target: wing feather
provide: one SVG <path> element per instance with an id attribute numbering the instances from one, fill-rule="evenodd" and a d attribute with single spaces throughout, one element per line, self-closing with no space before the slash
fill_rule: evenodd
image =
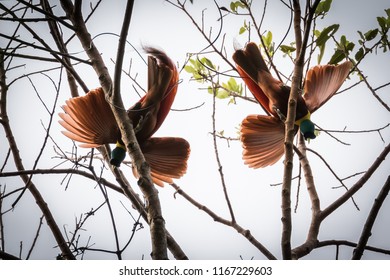
<path id="1" fill-rule="evenodd" d="M 164 182 L 169 184 L 173 183 L 173 179 L 177 179 L 181 177 L 186 173 L 187 167 L 187 162 L 190 152 L 190 147 L 188 142 L 184 138 L 170 137 L 153 137 L 141 143 L 141 149 L 145 157 L 146 162 L 150 165 L 152 180 L 153 178 L 154 183 L 162 187 Z"/>
<path id="2" fill-rule="evenodd" d="M 331 65 L 318 65 L 310 69 L 307 74 L 304 87 L 304 93 L 303 97 L 308 108 L 311 113 L 312 113 L 320 107 L 330 99 L 336 92 L 341 86 L 347 77 L 353 65 L 349 60 L 337 66 Z"/>
<path id="3" fill-rule="evenodd" d="M 66 103 L 63 107 L 64 113 L 59 113 L 60 120 L 59 123 L 67 130 L 62 133 L 71 139 L 83 143 L 79 146 L 86 147 L 94 147 L 109 143 L 115 143 L 118 137 L 119 131 L 116 124 L 115 118 L 108 103 L 106 102 L 103 89 L 101 87 L 88 92 L 85 96 L 78 97 L 67 100 Z"/>
<path id="4" fill-rule="evenodd" d="M 243 154 L 244 163 L 253 168 L 262 168 L 274 164 L 281 158 L 284 153 L 284 124 L 279 119 L 270 116 L 256 115 L 248 115 L 243 121 L 241 125 L 241 137 L 240 137 L 244 151 Z"/>

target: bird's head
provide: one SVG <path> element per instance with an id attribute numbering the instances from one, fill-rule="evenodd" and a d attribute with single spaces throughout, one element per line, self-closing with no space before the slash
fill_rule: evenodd
<path id="1" fill-rule="evenodd" d="M 122 161 L 125 159 L 126 155 L 126 147 L 123 145 L 118 141 L 116 144 L 116 147 L 112 150 L 111 155 L 110 164 L 115 165 L 113 166 L 119 167 Z"/>
<path id="2" fill-rule="evenodd" d="M 296 121 L 295 124 L 299 126 L 301 132 L 304 137 L 305 140 L 314 139 L 315 139 L 317 135 L 317 130 L 316 132 L 314 123 L 310 120 L 311 114 L 310 116 L 310 112 L 308 112 L 305 116 Z"/>
<path id="3" fill-rule="evenodd" d="M 306 140 L 310 139 L 314 139 L 316 138 L 315 127 L 313 122 L 309 119 L 306 119 L 302 121 L 299 126 L 300 128 L 300 130 L 305 139 Z"/>

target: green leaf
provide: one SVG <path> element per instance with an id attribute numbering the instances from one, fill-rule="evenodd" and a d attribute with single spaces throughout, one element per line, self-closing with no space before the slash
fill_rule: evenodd
<path id="1" fill-rule="evenodd" d="M 355 44 L 352 42 L 348 42 L 348 45 L 347 43 L 346 49 L 348 53 L 352 51 L 354 48 Z"/>
<path id="2" fill-rule="evenodd" d="M 233 89 L 237 88 L 237 83 L 235 79 L 231 77 L 230 79 L 229 77 L 228 84 L 231 89 Z"/>
<path id="3" fill-rule="evenodd" d="M 226 82 L 228 83 L 222 83 L 222 86 L 227 89 L 231 91 L 235 92 L 241 95 L 242 93 L 242 85 L 237 84 L 237 81 L 232 77 Z"/>
<path id="4" fill-rule="evenodd" d="M 204 57 L 201 59 L 201 62 L 209 67 L 209 68 L 214 69 L 215 69 L 215 66 L 213 64 L 208 58 Z"/>
<path id="5" fill-rule="evenodd" d="M 229 92 L 223 89 L 218 89 L 216 95 L 216 97 L 220 99 L 224 99 L 230 96 Z"/>
<path id="6" fill-rule="evenodd" d="M 328 64 L 333 65 L 334 65 L 342 61 L 345 57 L 345 52 L 343 51 L 338 49 L 338 50 L 335 51 L 335 52 L 328 63 Z"/>
<path id="7" fill-rule="evenodd" d="M 262 36 L 263 38 L 264 43 L 267 48 L 269 48 L 271 46 L 272 42 L 272 32 L 270 31 L 269 30 L 267 34 Z"/>
<path id="8" fill-rule="evenodd" d="M 340 39 L 340 45 L 342 46 L 346 46 L 348 41 L 347 40 L 345 35 L 342 35 Z"/>
<path id="9" fill-rule="evenodd" d="M 271 56 L 274 52 L 274 44 L 272 40 L 273 39 L 273 35 L 271 31 L 268 31 L 267 34 L 263 35 L 262 36 L 262 40 L 264 44 L 265 49 L 266 49 Z"/>
<path id="10" fill-rule="evenodd" d="M 364 49 L 361 47 L 355 55 L 355 59 L 358 61 L 360 61 L 363 57 L 364 53 Z"/>
<path id="11" fill-rule="evenodd" d="M 365 40 L 365 37 L 361 31 L 357 31 L 359 35 L 362 40 Z"/>
<path id="12" fill-rule="evenodd" d="M 192 74 L 196 72 L 194 68 L 192 66 L 188 65 L 187 64 L 184 68 L 185 71 Z"/>
<path id="13" fill-rule="evenodd" d="M 320 64 L 322 60 L 323 56 L 325 52 L 325 47 L 326 45 L 325 44 L 319 47 L 320 51 L 320 52 L 317 58 L 317 63 Z"/>
<path id="14" fill-rule="evenodd" d="M 239 35 L 243 34 L 247 29 L 245 27 L 241 27 L 239 31 Z"/>
<path id="15" fill-rule="evenodd" d="M 198 81 L 201 82 L 203 82 L 204 79 L 202 75 L 200 74 L 198 73 L 200 72 L 196 72 L 194 73 L 193 74 L 193 78 Z"/>
<path id="16" fill-rule="evenodd" d="M 388 29 L 386 28 L 387 22 L 385 18 L 383 17 L 377 17 L 377 19 L 378 23 L 383 30 L 384 30 Z"/>
<path id="17" fill-rule="evenodd" d="M 296 50 L 296 48 L 292 46 L 285 45 L 281 45 L 280 48 L 280 50 L 284 53 L 289 55 L 290 54 Z"/>
<path id="18" fill-rule="evenodd" d="M 236 12 L 237 6 L 236 8 L 235 2 L 231 2 L 230 5 L 230 7 L 231 11 Z"/>
<path id="19" fill-rule="evenodd" d="M 231 2 L 230 4 L 230 8 L 233 12 L 237 13 L 237 11 L 238 7 L 242 8 L 246 8 L 246 6 L 240 1 L 234 1 L 236 2 Z"/>
<path id="20" fill-rule="evenodd" d="M 374 30 L 370 30 L 365 33 L 364 36 L 367 41 L 373 40 L 377 35 L 379 31 L 378 29 L 372 29 Z"/>
<path id="21" fill-rule="evenodd" d="M 318 37 L 316 41 L 317 46 L 321 46 L 325 44 L 330 37 L 336 33 L 339 28 L 339 25 L 337 24 L 333 24 L 333 25 L 326 27 L 322 30 Z"/>
<path id="22" fill-rule="evenodd" d="M 385 9 L 386 15 L 387 13 L 388 18 L 390 18 L 390 9 Z"/>
<path id="23" fill-rule="evenodd" d="M 318 15 L 327 13 L 330 9 L 332 2 L 332 0 L 324 0 L 319 3 L 315 12 Z"/>
<path id="24" fill-rule="evenodd" d="M 342 35 L 340 39 L 340 43 L 338 43 L 337 49 L 346 53 L 347 53 L 351 52 L 354 48 L 355 44 L 352 42 L 350 42 L 347 40 L 345 35 Z"/>

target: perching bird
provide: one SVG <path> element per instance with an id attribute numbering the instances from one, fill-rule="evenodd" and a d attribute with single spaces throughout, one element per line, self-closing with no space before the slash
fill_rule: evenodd
<path id="1" fill-rule="evenodd" d="M 179 178 L 185 174 L 190 150 L 189 144 L 185 139 L 174 137 L 151 137 L 158 129 L 165 119 L 172 105 L 177 91 L 179 75 L 175 65 L 165 53 L 157 49 L 149 47 L 145 49 L 148 54 L 148 91 L 140 100 L 127 111 L 129 117 L 132 121 L 137 139 L 146 161 L 150 165 L 152 178 L 155 184 L 162 186 L 164 182 L 173 183 L 172 178 Z M 116 148 L 112 151 L 110 163 L 118 167 L 125 157 L 126 149 L 121 139 L 121 134 L 110 106 L 107 102 L 102 87 L 89 91 L 85 96 L 68 99 L 63 107 L 64 113 L 58 113 L 61 118 L 60 123 L 66 130 L 62 133 L 74 141 L 81 142 L 80 147 L 91 148 L 110 143 L 116 143 Z M 138 177 L 134 168 L 133 173 Z"/>
<path id="2" fill-rule="evenodd" d="M 250 115 L 245 118 L 241 124 L 240 137 L 243 147 L 243 157 L 244 161 L 249 167 L 256 168 L 266 167 L 275 163 L 281 158 L 284 152 L 284 142 L 285 128 L 283 120 L 287 115 L 288 102 L 290 91 L 290 87 L 285 85 L 280 81 L 273 78 L 261 55 L 259 48 L 255 43 L 249 42 L 244 49 L 236 50 L 233 55 L 233 59 L 237 66 L 237 70 L 247 86 L 264 110 L 268 112 L 271 116 L 257 115 Z M 329 100 L 340 87 L 347 77 L 352 67 L 352 63 L 348 61 L 337 66 L 329 65 L 316 66 L 310 69 L 306 76 L 303 95 L 298 96 L 296 111 L 296 119 L 295 124 L 299 128 L 305 139 L 312 139 L 316 138 L 314 125 L 310 119 L 311 114 Z"/>

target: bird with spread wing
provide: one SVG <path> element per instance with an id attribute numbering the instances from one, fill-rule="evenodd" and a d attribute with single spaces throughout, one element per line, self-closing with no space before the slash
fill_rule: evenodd
<path id="1" fill-rule="evenodd" d="M 140 100 L 127 110 L 128 116 L 132 121 L 137 139 L 146 161 L 150 166 L 152 179 L 156 185 L 163 186 L 164 182 L 173 183 L 172 178 L 179 178 L 185 174 L 190 151 L 189 143 L 185 139 L 176 137 L 152 137 L 162 124 L 171 108 L 177 92 L 179 74 L 172 60 L 163 52 L 154 48 L 149 47 L 145 48 L 148 55 L 148 91 Z M 64 113 L 59 113 L 60 123 L 66 130 L 62 133 L 73 140 L 81 143 L 79 147 L 91 148 L 110 143 L 116 143 L 116 147 L 112 150 L 110 164 L 119 167 L 126 154 L 126 149 L 121 138 L 121 134 L 110 106 L 107 102 L 102 87 L 90 91 L 84 96 L 69 99 L 63 107 Z M 133 168 L 134 175 L 138 177 L 137 171 Z"/>
<path id="2" fill-rule="evenodd" d="M 244 49 L 236 50 L 233 56 L 239 74 L 255 98 L 269 115 L 249 115 L 242 122 L 240 130 L 241 135 L 240 137 L 243 147 L 243 157 L 245 164 L 253 168 L 261 168 L 274 164 L 281 158 L 284 153 L 284 145 L 285 129 L 284 120 L 287 115 L 288 101 L 290 92 L 290 88 L 272 76 L 264 60 L 256 43 L 249 42 Z M 295 123 L 297 130 L 299 129 L 306 140 L 315 138 L 315 127 L 310 118 L 312 113 L 314 112 L 333 96 L 343 83 L 347 77 L 352 67 L 352 63 L 347 61 L 339 65 L 318 65 L 310 69 L 306 76 L 303 94 L 298 96 Z"/>

